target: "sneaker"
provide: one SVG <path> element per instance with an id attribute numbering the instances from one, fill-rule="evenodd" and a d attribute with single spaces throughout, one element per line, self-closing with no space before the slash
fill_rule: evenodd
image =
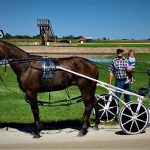
<path id="1" fill-rule="evenodd" d="M 131 83 L 132 85 L 135 81 L 135 80 L 132 76 Z"/>

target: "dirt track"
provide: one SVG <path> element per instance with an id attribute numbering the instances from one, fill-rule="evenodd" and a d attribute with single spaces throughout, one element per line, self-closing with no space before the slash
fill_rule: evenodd
<path id="1" fill-rule="evenodd" d="M 60 47 L 44 46 L 19 46 L 19 47 L 27 52 L 32 53 L 30 54 L 35 54 L 47 56 L 56 57 L 63 57 L 75 55 L 80 56 L 84 56 L 91 55 L 95 57 L 96 56 L 102 56 L 111 54 L 116 52 L 116 49 L 119 47 L 115 48 L 116 47 L 110 48 L 112 47 L 108 48 L 104 47 L 93 48 L 77 47 Z M 150 48 L 134 48 L 137 54 L 138 53 L 150 53 Z M 130 48 L 123 48 L 125 51 L 126 54 Z"/>
<path id="2" fill-rule="evenodd" d="M 84 149 L 101 149 L 105 150 L 110 149 L 119 149 L 117 150 L 126 149 L 130 149 L 135 150 L 133 149 L 145 150 L 149 150 L 150 148 L 150 127 L 147 128 L 145 132 L 137 135 L 124 135 L 119 126 L 112 127 L 114 128 L 108 127 L 99 129 L 99 131 L 96 131 L 91 128 L 90 127 L 89 131 L 86 136 L 82 137 L 77 137 L 78 131 L 78 130 L 70 128 L 65 128 L 61 130 L 46 130 L 41 133 L 42 137 L 39 139 L 33 139 L 31 135 L 28 133 L 20 131 L 16 129 L 11 128 L 7 131 L 6 132 L 6 128 L 0 129 L 0 149 L 26 149 L 30 150 L 35 149 Z"/>

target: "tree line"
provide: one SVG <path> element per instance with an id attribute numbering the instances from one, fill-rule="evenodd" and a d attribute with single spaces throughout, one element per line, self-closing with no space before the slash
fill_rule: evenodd
<path id="1" fill-rule="evenodd" d="M 41 37 L 41 35 L 39 34 L 34 36 L 24 35 L 16 35 L 14 36 L 8 33 L 6 33 L 4 37 L 4 39 L 40 39 Z M 60 38 L 56 36 L 56 39 L 69 39 L 67 40 L 71 39 L 75 39 L 76 40 L 81 38 L 85 36 L 80 36 L 82 35 L 78 36 L 68 35 L 70 36 L 64 36 Z M 99 40 L 108 41 L 111 39 L 104 37 L 100 39 L 99 37 L 99 39 L 95 39 L 95 40 Z M 131 40 L 135 40 L 133 39 L 119 39 L 124 41 Z M 148 39 L 144 39 L 146 40 L 150 40 L 150 38 L 146 38 Z"/>
<path id="2" fill-rule="evenodd" d="M 6 33 L 4 37 L 6 39 L 38 39 L 42 37 L 39 35 L 32 36 L 26 35 L 16 35 L 14 36 L 8 33 Z"/>
<path id="3" fill-rule="evenodd" d="M 20 39 L 40 39 L 41 37 L 41 35 L 39 34 L 34 36 L 24 35 L 16 35 L 14 36 L 8 33 L 6 33 L 4 37 L 6 39 L 11 39 L 15 38 Z M 76 36 L 70 35 L 68 36 L 64 36 L 60 39 L 79 39 L 83 37 L 84 36 Z M 58 38 L 57 35 L 56 38 Z"/>

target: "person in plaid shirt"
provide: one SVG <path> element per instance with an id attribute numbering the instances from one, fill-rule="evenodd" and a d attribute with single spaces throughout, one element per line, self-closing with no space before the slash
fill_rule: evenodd
<path id="1" fill-rule="evenodd" d="M 128 61 L 124 56 L 124 50 L 122 49 L 117 49 L 116 53 L 117 55 L 118 56 L 114 59 L 112 61 L 109 68 L 109 84 L 112 85 L 113 75 L 115 78 L 115 86 L 122 89 L 127 90 L 129 91 L 130 89 L 130 84 L 126 84 L 127 77 L 127 73 Z M 124 94 L 124 99 L 126 103 L 130 101 L 130 96 L 126 94 Z M 115 93 L 118 98 L 122 97 L 121 96 L 121 93 L 117 92 Z"/>

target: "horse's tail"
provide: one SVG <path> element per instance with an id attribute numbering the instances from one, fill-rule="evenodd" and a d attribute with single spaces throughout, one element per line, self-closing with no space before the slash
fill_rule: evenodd
<path id="1" fill-rule="evenodd" d="M 99 71 L 97 66 L 97 73 L 96 78 L 98 81 L 99 75 Z"/>

